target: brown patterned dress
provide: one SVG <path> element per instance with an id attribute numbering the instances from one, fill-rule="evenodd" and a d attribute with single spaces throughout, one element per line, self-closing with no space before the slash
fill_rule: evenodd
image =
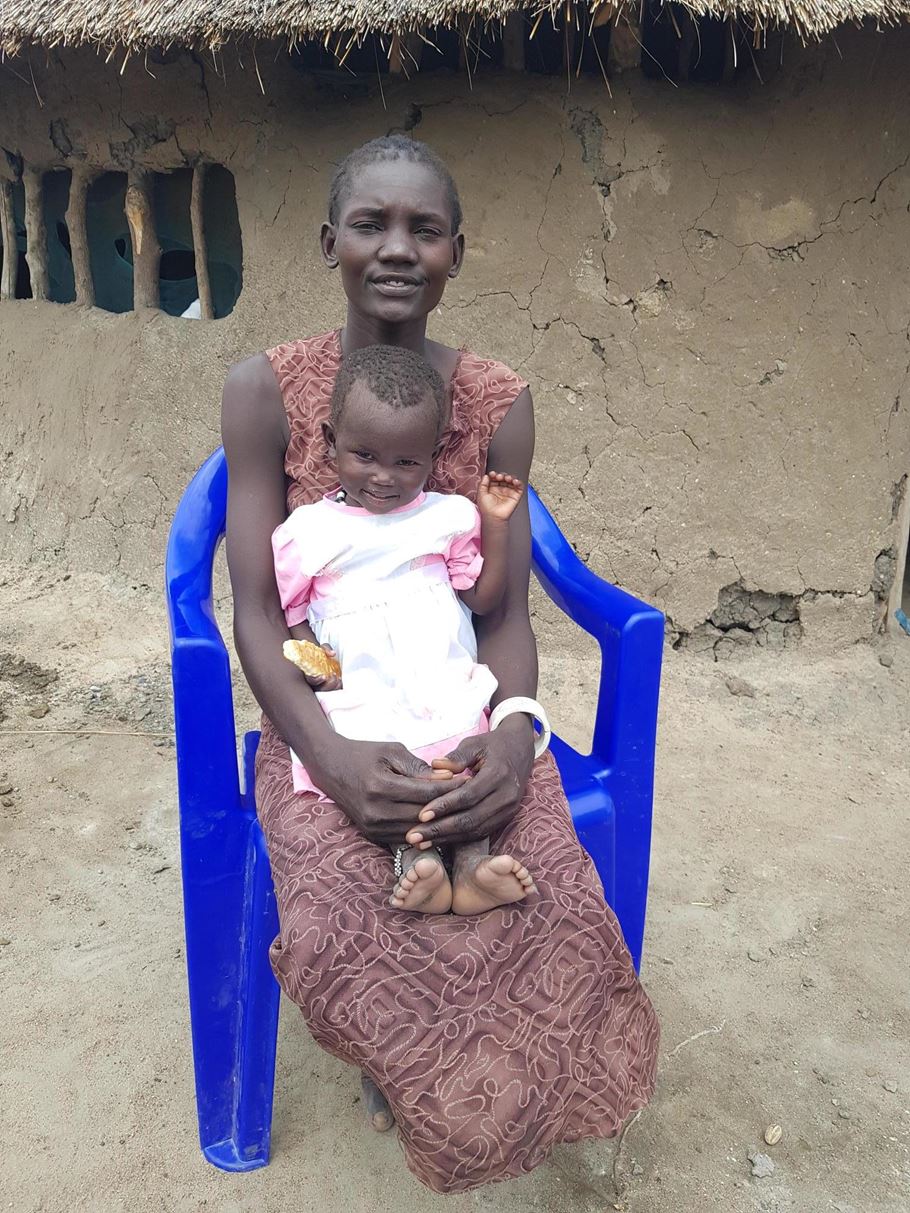
<path id="1" fill-rule="evenodd" d="M 298 1005 L 320 1046 L 371 1075 L 394 1110 L 408 1167 L 434 1191 L 455 1192 L 526 1173 L 544 1161 L 554 1144 L 616 1134 L 629 1114 L 646 1104 L 653 1090 L 659 1031 L 652 1004 L 638 982 L 616 919 L 606 904 L 593 866 L 577 841 L 554 761 L 549 754 L 537 761 L 520 812 L 493 843 L 531 866 L 538 891 L 526 902 L 470 917 L 412 915 L 389 907 L 393 864 L 388 850 L 365 839 L 336 805 L 293 792 L 288 747 L 266 719 L 257 761 L 257 802 L 276 887 L 281 933 L 272 948 L 272 966 L 285 993 Z M 286 460 L 289 510 L 317 500 L 335 484 L 321 432 L 341 354 L 339 335 L 335 332 L 277 347 L 267 353 L 280 387 L 291 431 Z M 464 352 L 452 380 L 452 421 L 429 489 L 475 496 L 492 434 L 525 384 L 503 365 Z"/>

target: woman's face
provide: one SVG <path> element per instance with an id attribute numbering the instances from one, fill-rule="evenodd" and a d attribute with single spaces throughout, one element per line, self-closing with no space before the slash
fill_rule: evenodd
<path id="1" fill-rule="evenodd" d="M 452 236 L 452 217 L 444 185 L 430 168 L 401 159 L 371 164 L 360 170 L 341 200 L 337 225 L 325 224 L 322 235 L 323 254 L 329 267 L 340 266 L 344 289 L 349 301 L 360 313 L 387 324 L 400 324 L 426 317 L 439 303 L 449 278 L 455 278 L 461 267 L 464 245 L 462 235 Z"/>

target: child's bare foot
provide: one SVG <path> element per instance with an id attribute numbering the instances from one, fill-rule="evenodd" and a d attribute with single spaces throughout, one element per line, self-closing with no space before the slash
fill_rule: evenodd
<path id="1" fill-rule="evenodd" d="M 454 913 L 465 915 L 481 913 L 498 906 L 513 903 L 522 899 L 530 892 L 534 891 L 533 879 L 529 871 L 509 855 L 459 856 L 456 864 L 451 908 Z"/>
<path id="2" fill-rule="evenodd" d="M 401 858 L 402 873 L 393 890 L 390 900 L 392 906 L 397 909 L 432 914 L 448 913 L 452 903 L 452 888 L 441 856 L 436 849 L 422 850 L 416 847 L 410 847 L 403 851 Z"/>

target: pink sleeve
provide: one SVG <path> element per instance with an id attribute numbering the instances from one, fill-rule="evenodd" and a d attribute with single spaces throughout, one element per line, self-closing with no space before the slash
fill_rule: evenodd
<path id="1" fill-rule="evenodd" d="M 480 543 L 481 522 L 479 513 L 475 510 L 474 524 L 471 530 L 455 536 L 444 554 L 451 582 L 455 590 L 464 590 L 472 588 L 480 575 L 483 565 Z"/>
<path id="2" fill-rule="evenodd" d="M 306 621 L 312 580 L 303 570 L 297 539 L 286 522 L 276 528 L 272 536 L 276 580 L 288 627 Z"/>

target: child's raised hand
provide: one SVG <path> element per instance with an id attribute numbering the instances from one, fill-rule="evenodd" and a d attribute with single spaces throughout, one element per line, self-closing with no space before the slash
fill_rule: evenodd
<path id="1" fill-rule="evenodd" d="M 520 501 L 524 488 L 522 481 L 509 475 L 492 471 L 483 476 L 477 493 L 477 504 L 482 517 L 506 522 L 511 516 Z"/>

